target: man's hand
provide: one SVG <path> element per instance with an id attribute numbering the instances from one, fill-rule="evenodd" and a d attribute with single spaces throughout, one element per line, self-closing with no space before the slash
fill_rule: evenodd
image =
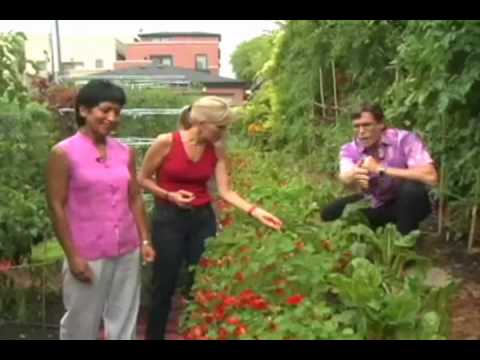
<path id="1" fill-rule="evenodd" d="M 351 171 L 353 171 L 352 176 L 354 182 L 359 185 L 362 190 L 367 190 L 369 185 L 369 171 L 366 169 L 362 167 L 356 167 Z"/>
<path id="2" fill-rule="evenodd" d="M 368 156 L 363 162 L 361 166 L 361 167 L 365 169 L 369 172 L 373 174 L 378 175 L 382 166 L 380 162 L 371 156 Z"/>

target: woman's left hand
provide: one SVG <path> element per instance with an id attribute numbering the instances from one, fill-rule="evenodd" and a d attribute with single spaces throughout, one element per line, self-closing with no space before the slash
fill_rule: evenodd
<path id="1" fill-rule="evenodd" d="M 283 222 L 275 216 L 273 215 L 261 208 L 255 208 L 251 215 L 257 219 L 265 225 L 276 230 L 280 230 L 283 226 Z"/>
<path id="2" fill-rule="evenodd" d="M 142 253 L 144 264 L 153 262 L 155 258 L 156 254 L 151 244 L 143 244 L 142 247 Z"/>

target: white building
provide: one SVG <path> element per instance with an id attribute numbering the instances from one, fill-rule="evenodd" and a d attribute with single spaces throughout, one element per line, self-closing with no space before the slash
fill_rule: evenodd
<path id="1" fill-rule="evenodd" d="M 114 69 L 114 65 L 115 61 L 125 59 L 125 45 L 121 42 L 113 37 L 103 36 L 72 36 L 68 35 L 61 37 L 60 41 L 61 47 L 60 51 L 61 55 L 63 74 L 68 77 L 80 76 Z M 27 34 L 27 40 L 25 44 L 25 50 L 27 59 L 36 62 L 43 77 L 53 73 L 53 66 L 58 73 L 58 58 L 55 37 L 48 34 Z"/>

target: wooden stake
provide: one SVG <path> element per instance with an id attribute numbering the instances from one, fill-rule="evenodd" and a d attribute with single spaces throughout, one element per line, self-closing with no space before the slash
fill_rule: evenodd
<path id="1" fill-rule="evenodd" d="M 473 244 L 475 235 L 476 222 L 477 212 L 477 204 L 475 204 L 472 209 L 471 224 L 469 236 L 468 247 L 468 253 L 472 253 Z"/>

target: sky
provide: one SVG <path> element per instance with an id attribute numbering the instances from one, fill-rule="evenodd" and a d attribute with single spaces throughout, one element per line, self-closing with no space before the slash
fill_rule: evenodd
<path id="1" fill-rule="evenodd" d="M 222 40 L 220 45 L 222 53 L 220 75 L 231 78 L 235 77 L 231 67 L 230 60 L 231 55 L 238 45 L 242 42 L 276 29 L 277 25 L 274 20 L 59 20 L 60 35 L 111 35 L 125 42 L 131 41 L 141 30 L 145 33 L 152 32 L 211 32 L 221 34 Z M 15 31 L 22 31 L 26 33 L 48 33 L 54 30 L 54 20 L 0 20 L 0 32 Z"/>

